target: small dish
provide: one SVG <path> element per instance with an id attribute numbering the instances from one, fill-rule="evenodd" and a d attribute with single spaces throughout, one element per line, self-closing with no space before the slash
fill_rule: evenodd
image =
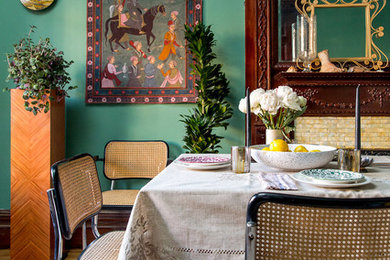
<path id="1" fill-rule="evenodd" d="M 350 188 L 362 186 L 371 183 L 371 178 L 370 178 L 366 176 L 364 178 L 361 182 L 349 183 L 324 183 L 316 181 L 311 178 L 309 178 L 299 173 L 295 173 L 290 176 L 296 181 L 324 188 Z"/>
<path id="2" fill-rule="evenodd" d="M 298 173 L 306 177 L 311 179 L 316 182 L 327 183 L 355 183 L 363 181 L 365 176 L 360 173 L 350 171 L 334 169 L 308 169 L 300 172 Z"/>
<path id="3" fill-rule="evenodd" d="M 213 155 L 207 154 L 200 154 L 198 155 L 191 154 L 187 155 L 183 155 L 176 160 L 181 163 L 188 164 L 206 165 L 210 165 L 223 164 L 230 163 L 231 160 L 230 157 L 222 155 L 218 155 L 212 154 Z"/>
<path id="4" fill-rule="evenodd" d="M 176 164 L 187 168 L 189 169 L 200 170 L 206 170 L 223 168 L 227 167 L 231 165 L 231 160 L 230 155 L 218 154 L 186 154 L 182 155 L 174 161 Z"/>
<path id="5" fill-rule="evenodd" d="M 231 166 L 230 162 L 225 164 L 209 165 L 205 165 L 187 164 L 182 164 L 175 161 L 176 164 L 182 167 L 184 167 L 188 169 L 195 170 L 209 170 L 220 169 L 224 168 L 229 167 Z"/>

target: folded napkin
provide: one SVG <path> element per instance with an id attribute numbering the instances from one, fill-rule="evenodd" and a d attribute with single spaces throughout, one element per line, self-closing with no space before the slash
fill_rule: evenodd
<path id="1" fill-rule="evenodd" d="M 259 175 L 260 181 L 266 185 L 266 189 L 277 190 L 298 190 L 298 189 L 295 183 L 291 177 L 287 174 L 277 173 L 260 173 Z"/>

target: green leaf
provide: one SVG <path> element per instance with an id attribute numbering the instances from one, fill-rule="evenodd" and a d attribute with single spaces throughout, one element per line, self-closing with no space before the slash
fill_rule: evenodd
<path id="1" fill-rule="evenodd" d="M 67 70 L 74 61 L 66 61 L 63 57 L 63 52 L 58 51 L 51 45 L 49 37 L 44 40 L 40 39 L 36 44 L 31 38 L 31 34 L 35 31 L 36 27 L 32 25 L 27 36 L 21 39 L 15 44 L 13 44 L 14 49 L 14 53 L 7 53 L 6 56 L 8 63 L 8 73 L 7 80 L 13 80 L 18 87 L 25 90 L 23 94 L 23 99 L 30 102 L 28 106 L 33 108 L 27 110 L 36 114 L 41 111 L 37 101 L 41 100 L 42 96 L 50 94 L 50 89 L 56 89 L 57 93 L 61 93 L 58 97 L 69 97 L 68 91 L 78 87 L 74 86 L 67 87 L 66 85 L 70 83 L 71 79 Z M 8 88 L 3 88 L 7 90 Z"/>
<path id="2" fill-rule="evenodd" d="M 188 43 L 187 47 L 195 64 L 190 64 L 191 69 L 190 74 L 196 76 L 195 83 L 195 88 L 198 92 L 197 106 L 191 111 L 192 115 L 180 115 L 182 119 L 180 121 L 184 123 L 186 128 L 186 134 L 183 138 L 184 143 L 183 148 L 192 153 L 217 153 L 220 141 L 223 137 L 213 134 L 214 128 L 222 127 L 226 130 L 229 123 L 225 121 L 232 117 L 233 111 L 229 103 L 224 100 L 230 91 L 228 86 L 229 82 L 226 78 L 225 74 L 221 71 L 222 65 L 212 63 L 216 56 L 212 49 L 215 44 L 214 35 L 211 30 L 211 26 L 206 26 L 201 23 L 192 28 L 185 24 L 185 37 Z"/>

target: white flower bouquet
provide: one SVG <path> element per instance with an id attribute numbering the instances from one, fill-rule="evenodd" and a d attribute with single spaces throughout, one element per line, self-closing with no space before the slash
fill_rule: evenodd
<path id="1" fill-rule="evenodd" d="M 260 88 L 251 92 L 250 97 L 250 106 L 251 112 L 260 117 L 267 129 L 278 129 L 282 130 L 283 135 L 288 139 L 286 135 L 291 131 L 294 130 L 294 126 L 291 126 L 291 123 L 305 112 L 307 101 L 303 96 L 298 96 L 296 92 L 291 88 L 287 86 L 280 86 L 276 89 L 266 91 Z M 247 113 L 247 102 L 246 98 L 240 99 L 239 110 L 244 113 Z"/>

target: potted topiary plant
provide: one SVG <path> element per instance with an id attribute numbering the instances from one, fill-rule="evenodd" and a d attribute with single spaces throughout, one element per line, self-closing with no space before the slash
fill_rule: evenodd
<path id="1" fill-rule="evenodd" d="M 78 87 L 74 86 L 67 86 L 70 82 L 71 78 L 66 70 L 74 61 L 66 61 L 63 56 L 63 52 L 58 50 L 51 45 L 49 38 L 41 39 L 36 45 L 31 38 L 31 35 L 37 27 L 31 26 L 28 36 L 23 38 L 16 44 L 14 44 L 14 53 L 7 54 L 8 68 L 9 75 L 7 81 L 12 80 L 17 85 L 17 89 L 24 90 L 23 95 L 25 109 L 31 112 L 35 115 L 39 112 L 48 112 L 50 107 L 49 100 L 57 99 L 58 102 L 65 97 L 69 97 L 68 91 Z M 9 88 L 4 89 L 9 91 Z"/>
<path id="2" fill-rule="evenodd" d="M 181 115 L 182 120 L 186 125 L 186 135 L 183 139 L 185 143 L 183 147 L 191 153 L 217 153 L 220 141 L 223 137 L 217 135 L 213 132 L 214 128 L 221 127 L 227 128 L 228 124 L 227 120 L 232 117 L 232 109 L 229 103 L 225 99 L 229 93 L 228 81 L 224 73 L 221 71 L 222 65 L 212 63 L 216 56 L 212 49 L 215 44 L 214 35 L 209 26 L 207 26 L 200 23 L 192 28 L 185 26 L 185 37 L 188 43 L 188 48 L 192 55 L 193 63 L 190 65 L 192 69 L 191 74 L 196 77 L 195 87 L 198 93 L 198 99 L 195 107 L 190 115 Z"/>

